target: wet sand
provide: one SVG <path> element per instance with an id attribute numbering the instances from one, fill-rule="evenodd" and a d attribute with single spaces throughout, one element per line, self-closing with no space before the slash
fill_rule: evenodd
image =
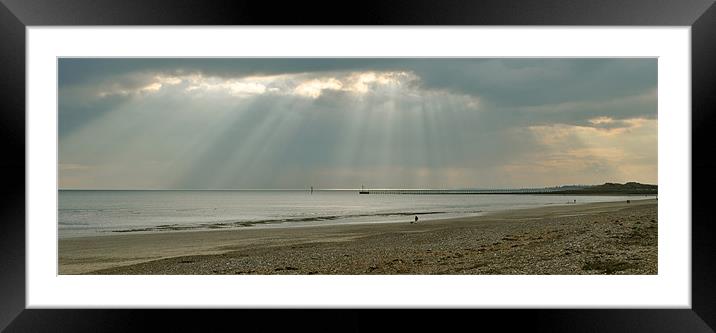
<path id="1" fill-rule="evenodd" d="M 483 216 L 445 220 L 428 221 L 397 223 L 319 226 L 315 227 L 170 232 L 61 239 L 59 243 L 59 274 L 352 274 L 649 274 L 657 274 L 657 244 L 658 216 L 656 199 L 626 202 L 565 205 L 499 212 Z"/>

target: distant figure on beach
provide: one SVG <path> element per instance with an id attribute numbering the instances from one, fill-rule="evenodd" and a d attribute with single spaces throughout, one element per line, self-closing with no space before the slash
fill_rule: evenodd
<path id="1" fill-rule="evenodd" d="M 630 204 L 630 200 L 627 200 L 627 204 Z"/>
<path id="2" fill-rule="evenodd" d="M 411 222 L 411 225 L 413 223 L 417 223 L 418 221 L 418 216 L 416 215 L 414 219 L 414 222 Z"/>
<path id="3" fill-rule="evenodd" d="M 576 204 L 576 199 L 574 199 L 574 203 Z"/>

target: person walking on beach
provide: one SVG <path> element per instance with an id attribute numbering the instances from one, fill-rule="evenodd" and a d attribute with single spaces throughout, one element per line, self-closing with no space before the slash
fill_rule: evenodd
<path id="1" fill-rule="evenodd" d="M 414 223 L 416 223 L 417 225 L 418 220 L 418 216 L 416 215 L 414 219 Z"/>

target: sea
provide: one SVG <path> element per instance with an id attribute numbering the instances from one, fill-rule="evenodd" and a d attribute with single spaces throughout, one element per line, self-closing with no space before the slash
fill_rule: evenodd
<path id="1" fill-rule="evenodd" d="M 63 238 L 125 234 L 201 230 L 266 228 L 286 228 L 340 224 L 410 222 L 417 215 L 420 221 L 482 215 L 489 212 L 554 205 L 563 205 L 584 203 L 635 200 L 635 196 L 612 196 L 504 194 L 474 194 L 466 195 L 444 194 L 359 194 L 357 190 L 217 190 L 60 190 L 58 201 L 58 237 Z"/>

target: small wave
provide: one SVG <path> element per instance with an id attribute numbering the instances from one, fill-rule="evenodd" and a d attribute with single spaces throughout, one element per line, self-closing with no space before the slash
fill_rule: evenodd
<path id="1" fill-rule="evenodd" d="M 58 222 L 59 225 L 68 226 L 89 226 L 90 224 L 86 222 L 67 221 L 62 221 Z"/>
<path id="2" fill-rule="evenodd" d="M 383 213 L 361 214 L 335 215 L 331 215 L 304 217 L 297 217 L 279 218 L 256 220 L 229 220 L 211 223 L 191 224 L 166 224 L 150 227 L 135 228 L 129 229 L 112 230 L 111 232 L 118 233 L 145 232 L 175 231 L 209 229 L 218 229 L 244 227 L 248 227 L 261 224 L 292 223 L 301 222 L 315 222 L 367 217 L 379 217 L 402 216 L 449 214 L 469 214 L 483 212 L 478 210 L 476 211 L 463 211 L 455 212 L 435 211 L 413 212 L 397 212 Z"/>

